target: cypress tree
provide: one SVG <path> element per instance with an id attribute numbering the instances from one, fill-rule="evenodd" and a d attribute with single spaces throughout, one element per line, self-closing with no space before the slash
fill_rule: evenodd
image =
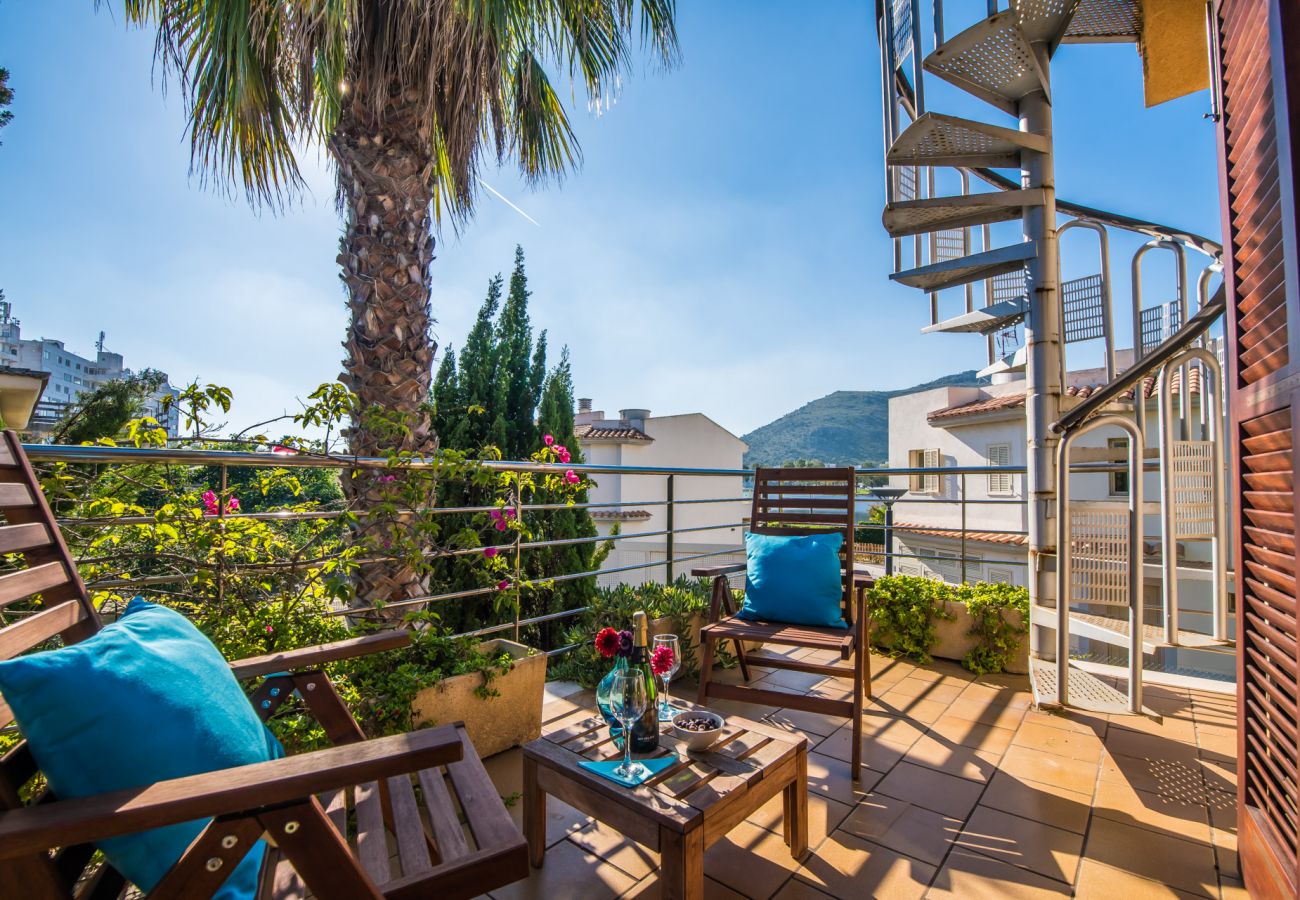
<path id="1" fill-rule="evenodd" d="M 448 437 L 454 434 L 464 417 L 463 403 L 460 393 L 455 352 L 453 347 L 449 346 L 440 364 L 436 374 L 431 397 L 434 408 L 433 422 L 436 434 L 440 436 L 444 447 Z"/>

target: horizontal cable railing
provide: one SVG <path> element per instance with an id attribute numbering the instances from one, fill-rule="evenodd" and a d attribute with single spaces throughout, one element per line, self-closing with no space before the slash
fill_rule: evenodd
<path id="1" fill-rule="evenodd" d="M 643 530 L 515 542 L 499 545 L 500 553 L 514 554 L 517 571 L 521 555 L 542 550 L 595 544 L 644 552 L 644 558 L 609 560 L 606 565 L 589 570 L 544 572 L 536 581 L 550 586 L 594 577 L 610 584 L 619 576 L 662 575 L 669 583 L 687 564 L 727 557 L 743 560 L 744 546 L 737 533 L 746 527 L 752 470 L 739 468 L 640 467 L 585 464 L 559 467 L 528 462 L 488 461 L 480 464 L 490 471 L 543 474 L 569 469 L 590 476 L 658 476 L 665 486 L 661 494 L 640 499 L 594 500 L 572 503 L 518 503 L 519 515 L 565 509 L 646 513 L 655 508 L 667 521 Z M 868 521 L 871 507 L 879 505 L 871 486 L 895 479 L 940 476 L 941 491 L 906 495 L 894 502 L 895 511 L 916 508 L 915 521 L 900 522 L 885 536 L 883 554 L 866 553 L 863 565 L 878 574 L 881 562 L 917 561 L 936 577 L 958 576 L 963 582 L 976 567 L 1022 570 L 1027 564 L 1004 539 L 1002 557 L 970 553 L 969 542 L 1025 536 L 1023 511 L 990 518 L 998 508 L 1024 506 L 1023 496 L 970 496 L 967 479 L 1000 475 L 1023 476 L 1024 466 L 964 466 L 859 468 L 857 497 L 860 527 L 884 530 L 882 523 Z M 224 485 L 229 472 L 241 469 L 384 469 L 389 465 L 386 459 L 321 454 L 167 448 L 93 447 L 33 444 L 24 448 L 36 464 L 66 463 L 76 466 L 167 466 L 216 468 Z M 291 526 L 304 522 L 336 520 L 365 513 L 336 508 L 308 510 L 262 510 L 198 518 L 190 525 L 209 526 L 241 520 Z M 122 576 L 91 579 L 91 590 L 115 592 L 183 585 L 201 573 L 179 569 L 136 575 L 121 565 Z M 588 605 L 520 617 L 516 602 L 514 616 L 458 631 L 461 636 L 485 636 L 570 620 L 588 611 Z M 383 609 L 443 608 L 443 604 L 491 596 L 503 590 L 497 584 L 438 591 L 382 604 Z M 154 525 L 159 519 L 149 514 L 60 517 L 62 527 L 103 533 L 107 529 Z M 319 558 L 306 557 L 255 563 L 222 562 L 228 572 L 302 575 L 321 563 Z M 679 497 L 681 487 L 696 478 L 737 478 L 735 490 L 714 488 L 702 497 Z M 914 531 L 956 543 L 956 556 L 901 545 Z M 410 510 L 440 515 L 488 513 L 501 507 L 483 504 Z M 424 558 L 469 556 L 483 552 L 481 547 L 431 549 Z M 82 565 L 111 565 L 118 560 L 110 549 L 80 556 Z M 330 616 L 364 616 L 378 612 L 378 605 L 331 608 Z M 1102 462 L 1077 465 L 1078 472 L 1123 471 L 1123 465 Z M 673 512 L 688 508 L 699 511 L 692 522 L 674 522 Z M 944 506 L 958 508 L 958 520 L 924 512 Z M 399 559 L 372 553 L 354 561 L 360 565 Z M 685 536 L 706 537 L 711 533 L 719 537 L 708 543 L 682 541 Z M 436 463 L 416 459 L 403 465 L 416 470 Z M 971 523 L 967 509 L 988 510 Z M 149 556 L 137 551 L 123 556 L 139 560 Z"/>

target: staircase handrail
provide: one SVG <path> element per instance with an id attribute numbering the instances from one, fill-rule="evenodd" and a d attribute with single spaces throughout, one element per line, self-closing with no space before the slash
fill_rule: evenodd
<path id="1" fill-rule="evenodd" d="M 1052 432 L 1061 435 L 1067 434 L 1083 424 L 1088 418 L 1170 360 L 1207 331 L 1226 310 L 1226 288 L 1221 284 L 1214 296 L 1191 317 L 1173 334 L 1130 368 L 1094 392 L 1085 400 L 1048 426 Z"/>

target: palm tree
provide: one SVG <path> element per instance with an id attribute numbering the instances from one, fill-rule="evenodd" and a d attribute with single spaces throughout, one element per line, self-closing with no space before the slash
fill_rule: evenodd
<path id="1" fill-rule="evenodd" d="M 561 175 L 580 162 L 580 152 L 564 106 L 551 81 L 548 66 L 582 87 L 598 103 L 613 90 L 630 63 L 635 36 L 667 67 L 676 58 L 675 0 L 124 0 L 127 22 L 157 29 L 156 54 L 163 71 L 177 73 L 189 115 L 193 166 L 206 179 L 243 191 L 252 203 L 279 208 L 302 188 L 296 153 L 312 145 L 326 147 L 337 166 L 337 202 L 344 221 L 338 259 L 352 317 L 345 340 L 344 379 L 364 409 L 378 407 L 407 417 L 414 424 L 398 449 L 421 453 L 435 450 L 438 442 L 426 411 L 436 347 L 430 338 L 431 273 L 436 225 L 462 225 L 473 211 L 480 167 L 487 158 L 515 161 L 530 184 Z M 366 566 L 357 584 L 359 600 L 399 600 L 421 595 L 423 588 L 415 571 L 400 565 Z M 358 419 L 349 437 L 354 454 L 371 455 L 380 450 L 380 437 Z M 376 487 L 355 478 L 347 487 L 363 506 Z"/>

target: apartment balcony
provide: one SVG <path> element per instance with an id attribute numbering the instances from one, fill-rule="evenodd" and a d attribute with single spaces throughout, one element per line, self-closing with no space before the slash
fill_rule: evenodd
<path id="1" fill-rule="evenodd" d="M 874 652 L 870 654 L 871 696 L 865 703 L 860 779 L 850 778 L 852 732 L 843 719 L 815 713 L 709 698 L 710 709 L 807 738 L 808 851 L 793 858 L 782 837 L 783 806 L 779 795 L 729 829 L 704 855 L 704 896 L 762 898 L 886 897 L 1187 896 L 1243 896 L 1236 856 L 1236 703 L 1231 684 L 1152 671 L 1144 690 L 1145 715 L 1038 707 L 1028 675 L 976 675 L 952 659 L 920 664 Z M 154 467 L 167 477 L 149 485 L 185 484 L 188 491 L 244 485 L 246 509 L 223 504 L 189 519 L 201 558 L 134 543 L 164 520 L 165 495 L 127 508 L 80 505 L 64 494 L 56 506 L 59 524 L 106 612 L 117 598 L 139 592 L 175 601 L 236 591 L 249 573 L 299 590 L 329 576 L 308 550 L 319 545 L 318 523 L 342 530 L 349 514 L 343 501 L 252 504 L 256 473 L 322 471 L 339 475 L 385 469 L 374 461 L 285 453 L 32 446 L 27 449 L 39 469 L 70 463 L 85 477 L 114 471 L 137 483 Z M 591 538 L 515 539 L 500 546 L 513 571 L 526 571 L 530 555 L 586 542 L 646 547 L 644 558 L 586 571 L 546 571 L 536 580 L 562 584 L 594 577 L 670 581 L 697 566 L 744 557 L 734 532 L 743 522 L 701 512 L 743 504 L 743 471 L 574 466 L 580 473 L 657 476 L 663 489 L 652 496 L 573 504 L 578 508 L 636 507 L 662 516 L 615 534 Z M 491 898 L 659 897 L 659 855 L 552 796 L 545 811 L 545 862 L 526 878 L 490 892 Z M 546 653 L 553 670 L 582 646 L 569 627 L 582 622 L 588 607 L 533 610 L 517 602 L 487 605 L 461 632 L 468 637 L 512 636 Z M 764 666 L 777 654 L 810 663 L 832 663 L 828 653 L 770 646 L 749 653 L 752 685 L 835 699 L 849 697 L 852 681 Z M 523 752 L 516 746 L 486 757 L 487 771 L 516 825 L 523 829 Z M 473 601 L 492 601 L 517 589 L 430 584 L 428 594 L 387 605 L 386 609 L 450 611 Z M 281 530 L 288 548 L 282 559 L 248 562 L 230 542 L 204 542 L 204 532 L 229 535 L 248 525 Z M 541 699 L 542 726 L 596 708 L 594 694 L 571 681 L 553 679 Z M 948 498 L 961 509 L 959 570 L 986 564 L 976 551 L 983 536 L 1012 529 L 983 527 L 985 506 L 964 496 Z M 862 568 L 868 577 L 910 559 L 927 565 L 940 559 L 905 553 L 889 532 L 863 537 Z M 865 520 L 878 476 L 953 475 L 954 470 L 859 471 L 860 518 Z M 1091 681 L 1116 696 L 1124 690 L 1125 668 L 1091 665 Z M 691 491 L 692 478 L 735 478 L 736 492 L 723 496 Z M 384 612 L 373 607 L 334 605 L 320 613 L 335 622 Z M 526 519 L 571 506 L 516 498 L 515 514 Z M 491 470 L 542 474 L 545 465 L 493 462 Z M 469 516 L 499 506 L 437 507 L 437 516 Z M 672 696 L 695 699 L 694 683 L 674 683 Z M 955 473 L 960 481 L 989 474 L 985 467 Z M 741 680 L 740 669 L 724 669 L 722 680 Z M 12 725 L 0 737 L 17 737 Z"/>

